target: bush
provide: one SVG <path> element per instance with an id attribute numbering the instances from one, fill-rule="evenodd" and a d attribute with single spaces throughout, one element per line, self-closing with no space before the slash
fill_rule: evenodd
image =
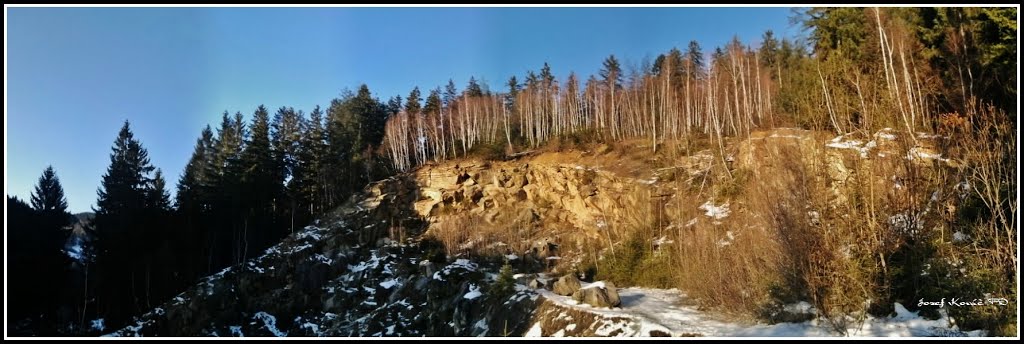
<path id="1" fill-rule="evenodd" d="M 597 272 L 594 280 L 610 281 L 619 286 L 639 286 L 661 288 L 670 288 L 676 286 L 676 281 L 670 255 L 665 254 L 661 251 L 653 252 L 649 243 L 640 235 L 634 233 L 628 240 L 611 252 L 607 253 L 597 264 Z"/>
<path id="2" fill-rule="evenodd" d="M 741 195 L 752 174 L 752 173 L 749 169 L 742 168 L 732 171 L 732 178 L 725 177 L 725 182 L 720 189 L 719 196 L 724 199 L 731 199 Z"/>

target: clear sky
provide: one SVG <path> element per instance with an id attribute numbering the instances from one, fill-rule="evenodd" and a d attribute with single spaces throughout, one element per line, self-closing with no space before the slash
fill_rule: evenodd
<path id="1" fill-rule="evenodd" d="M 471 75 L 484 80 L 497 91 L 512 74 L 518 78 L 548 62 L 560 81 L 572 70 L 583 78 L 598 71 L 602 60 L 612 53 L 628 66 L 677 47 L 684 51 L 689 40 L 698 40 L 706 54 L 735 36 L 756 47 L 764 30 L 772 29 L 777 36 L 794 37 L 800 30 L 789 23 L 791 9 L 779 7 L 759 8 L 6 8 L 5 193 L 26 200 L 46 165 L 53 165 L 62 182 L 71 212 L 89 211 L 109 162 L 111 147 L 122 122 L 127 119 L 155 165 L 164 171 L 171 195 L 204 125 L 217 125 L 223 111 L 242 111 L 248 121 L 257 106 L 264 103 L 272 112 L 283 105 L 309 112 L 315 104 L 324 107 L 345 88 L 354 89 L 366 82 L 375 96 L 383 99 L 398 94 L 405 97 L 414 86 L 429 90 L 453 79 L 461 90 Z"/>

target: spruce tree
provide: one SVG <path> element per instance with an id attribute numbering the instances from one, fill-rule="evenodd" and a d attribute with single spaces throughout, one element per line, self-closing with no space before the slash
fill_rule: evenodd
<path id="1" fill-rule="evenodd" d="M 484 95 L 483 90 L 481 86 L 474 77 L 471 77 L 469 81 L 465 91 L 468 97 L 479 97 Z"/>
<path id="2" fill-rule="evenodd" d="M 233 262 L 241 262 L 248 256 L 248 252 L 259 250 L 271 240 L 284 234 L 275 229 L 279 208 L 276 202 L 283 194 L 283 181 L 279 179 L 280 175 L 278 165 L 275 161 L 271 144 L 269 114 L 265 106 L 261 105 L 254 112 L 250 129 L 250 133 L 242 154 L 242 189 L 240 195 L 243 195 L 241 211 L 233 215 L 235 219 L 232 228 L 234 229 L 233 240 L 235 244 Z"/>
<path id="3" fill-rule="evenodd" d="M 52 167 L 48 166 L 40 177 L 34 191 L 31 196 L 31 200 L 32 208 L 37 211 L 46 214 L 56 213 L 60 215 L 66 214 L 67 204 L 61 184 Z"/>
<path id="4" fill-rule="evenodd" d="M 445 88 L 444 94 L 442 100 L 445 107 L 451 107 L 454 102 L 458 96 L 458 92 L 455 84 L 453 80 L 449 79 L 447 84 Z"/>
<path id="5" fill-rule="evenodd" d="M 271 140 L 273 145 L 274 169 L 275 174 L 272 179 L 277 183 L 274 188 L 283 187 L 283 197 L 278 197 L 276 203 L 283 220 L 287 222 L 289 229 L 293 233 L 296 225 L 295 216 L 302 200 L 301 182 L 297 175 L 302 132 L 301 131 L 304 125 L 301 111 L 296 111 L 290 107 L 282 107 L 276 112 L 271 125 Z"/>
<path id="6" fill-rule="evenodd" d="M 306 219 L 321 214 L 326 206 L 326 195 L 328 184 L 326 178 L 325 161 L 327 152 L 327 148 L 325 140 L 326 136 L 322 117 L 323 113 L 318 105 L 310 114 L 310 118 L 306 123 L 301 140 L 296 172 L 297 186 L 302 192 L 301 198 L 306 202 L 304 208 L 308 208 Z"/>
<path id="7" fill-rule="evenodd" d="M 438 88 L 430 91 L 429 95 L 426 99 L 426 101 L 424 105 L 423 112 L 428 115 L 436 115 L 440 113 L 442 107 L 441 90 Z"/>
<path id="8" fill-rule="evenodd" d="M 143 300 L 146 294 L 143 268 L 149 257 L 149 229 L 145 220 L 147 200 L 151 194 L 151 182 L 147 175 L 155 169 L 150 163 L 147 151 L 134 136 L 126 120 L 114 143 L 110 157 L 110 165 L 103 176 L 98 194 L 95 222 L 100 248 L 96 257 L 102 281 L 98 303 L 100 313 L 108 315 L 115 323 L 144 308 Z"/>

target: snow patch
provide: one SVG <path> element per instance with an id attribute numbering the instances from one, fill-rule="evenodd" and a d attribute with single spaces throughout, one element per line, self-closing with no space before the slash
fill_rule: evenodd
<path id="1" fill-rule="evenodd" d="M 229 326 L 229 330 L 232 336 L 237 337 L 245 337 L 241 326 Z"/>
<path id="2" fill-rule="evenodd" d="M 318 325 L 308 322 L 301 324 L 300 329 L 308 329 L 312 332 L 317 336 L 323 336 L 323 334 L 321 333 Z"/>
<path id="3" fill-rule="evenodd" d="M 276 318 L 272 315 L 262 311 L 257 313 L 253 317 L 253 319 L 260 320 L 263 324 L 263 326 L 275 336 L 278 337 L 285 337 L 287 334 L 279 330 L 276 326 Z"/>
<path id="4" fill-rule="evenodd" d="M 858 151 L 861 158 L 867 158 L 869 150 L 876 147 L 877 143 L 873 140 L 866 143 L 860 140 L 855 139 L 845 140 L 845 137 L 851 134 L 849 134 L 836 137 L 826 144 L 826 147 L 841 149 L 850 149 Z"/>
<path id="5" fill-rule="evenodd" d="M 470 291 L 463 296 L 464 299 L 470 299 L 470 300 L 478 298 L 478 297 L 482 296 L 482 293 L 480 292 L 480 288 L 474 284 L 470 284 Z"/>
<path id="6" fill-rule="evenodd" d="M 84 252 L 80 242 L 76 242 L 75 244 L 71 246 L 66 250 L 66 254 L 72 259 L 80 262 L 84 260 Z"/>
<path id="7" fill-rule="evenodd" d="M 320 253 L 317 253 L 310 257 L 311 260 L 320 262 L 329 265 L 333 264 L 333 260 L 325 256 Z"/>
<path id="8" fill-rule="evenodd" d="M 890 128 L 884 128 L 877 133 L 876 132 L 875 137 L 882 139 L 889 140 L 887 141 L 892 141 L 896 139 L 896 136 L 893 134 L 889 134 L 893 130 Z"/>
<path id="9" fill-rule="evenodd" d="M 717 244 L 720 247 L 724 247 L 730 245 L 735 238 L 735 237 L 732 231 L 727 231 L 726 234 L 727 238 L 718 241 Z"/>
<path id="10" fill-rule="evenodd" d="M 799 314 L 809 314 L 807 313 L 813 314 L 816 312 L 815 308 L 809 303 L 805 301 L 801 301 L 797 303 L 790 304 L 784 305 L 784 311 L 788 313 Z"/>
<path id="11" fill-rule="evenodd" d="M 98 331 L 102 331 L 105 330 L 104 318 L 99 318 L 91 321 L 91 329 Z"/>
<path id="12" fill-rule="evenodd" d="M 394 279 L 389 279 L 385 281 L 378 284 L 385 289 L 390 289 L 397 284 L 398 284 L 398 281 Z"/>
<path id="13" fill-rule="evenodd" d="M 489 328 L 486 323 L 485 319 L 482 319 L 474 323 L 474 327 L 483 330 L 484 335 L 489 329 Z"/>
<path id="14" fill-rule="evenodd" d="M 800 323 L 786 323 L 772 324 L 725 320 L 719 315 L 700 310 L 692 302 L 683 302 L 687 296 L 676 289 L 630 288 L 619 288 L 618 292 L 623 304 L 618 308 L 596 308 L 573 301 L 571 297 L 558 295 L 546 290 L 537 290 L 538 294 L 559 306 L 598 315 L 597 323 L 593 324 L 594 334 L 600 336 L 649 336 L 651 331 L 658 330 L 677 336 L 684 334 L 698 334 L 708 337 L 816 337 L 847 336 L 870 337 L 907 336 L 980 336 L 986 333 L 980 330 L 967 332 L 959 330 L 952 319 L 943 313 L 942 318 L 935 320 L 924 319 L 900 305 L 894 305 L 896 316 L 879 318 L 867 317 L 862 323 L 850 318 L 848 328 L 844 331 L 834 331 L 827 321 L 816 319 Z M 807 301 L 783 306 L 787 312 L 815 314 L 816 310 Z M 540 328 L 536 323 L 531 330 L 540 336 Z M 568 332 L 576 329 L 575 323 L 564 327 Z"/>
<path id="15" fill-rule="evenodd" d="M 707 211 L 705 213 L 706 216 L 711 217 L 717 220 L 722 219 L 726 217 L 730 214 L 729 203 L 725 203 L 719 206 L 714 205 L 711 201 L 708 201 L 697 208 Z"/>
<path id="16" fill-rule="evenodd" d="M 913 160 L 917 159 L 926 160 L 937 160 L 948 163 L 949 159 L 942 158 L 942 155 L 938 153 L 933 153 L 919 147 L 912 147 L 908 152 L 906 158 L 908 160 Z"/>
<path id="17" fill-rule="evenodd" d="M 525 337 L 541 337 L 542 335 L 542 329 L 540 323 L 534 323 L 534 324 L 528 331 L 525 335 Z"/>

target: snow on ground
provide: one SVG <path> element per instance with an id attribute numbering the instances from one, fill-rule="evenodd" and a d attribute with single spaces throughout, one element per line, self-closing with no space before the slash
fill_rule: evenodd
<path id="1" fill-rule="evenodd" d="M 728 202 L 719 206 L 714 205 L 711 201 L 708 201 L 697 208 L 707 211 L 705 213 L 706 216 L 711 217 L 717 220 L 723 219 L 729 215 L 730 211 Z"/>
<path id="2" fill-rule="evenodd" d="M 323 334 L 320 330 L 319 325 L 313 323 L 307 322 L 302 324 L 300 327 L 302 329 L 308 329 L 315 335 L 319 337 L 319 336 L 323 336 Z"/>
<path id="3" fill-rule="evenodd" d="M 483 333 L 486 333 L 489 329 L 485 319 L 479 319 L 474 325 L 474 327 L 483 330 Z"/>
<path id="4" fill-rule="evenodd" d="M 670 244 L 674 243 L 674 240 L 668 239 L 667 236 L 661 236 L 661 237 L 653 241 L 653 244 L 657 246 L 661 246 L 666 244 Z"/>
<path id="5" fill-rule="evenodd" d="M 524 337 L 541 337 L 542 335 L 542 329 L 540 323 L 535 323 L 528 331 L 525 335 Z"/>
<path id="6" fill-rule="evenodd" d="M 379 285 L 385 289 L 390 289 L 397 284 L 398 284 L 398 281 L 394 279 L 389 279 L 379 283 Z"/>
<path id="7" fill-rule="evenodd" d="M 871 148 L 875 148 L 878 144 L 873 140 L 866 143 L 855 139 L 845 140 L 845 136 L 850 135 L 849 134 L 836 137 L 826 144 L 826 147 L 841 149 L 850 149 L 857 150 L 860 154 L 861 158 L 867 158 L 868 153 Z"/>
<path id="8" fill-rule="evenodd" d="M 909 151 L 905 159 L 912 160 L 918 159 L 925 160 L 938 160 L 944 162 L 948 162 L 949 160 L 942 157 L 942 155 L 938 153 L 934 153 L 922 148 L 918 147 L 912 147 Z"/>
<path id="9" fill-rule="evenodd" d="M 726 234 L 726 239 L 722 239 L 717 242 L 718 247 L 724 247 L 730 245 L 735 238 L 735 237 L 732 231 L 727 231 Z"/>
<path id="10" fill-rule="evenodd" d="M 482 292 L 481 294 L 480 289 L 477 285 L 473 284 L 470 284 L 470 291 L 466 293 L 463 297 L 463 298 L 472 300 L 482 296 Z"/>
<path id="11" fill-rule="evenodd" d="M 235 337 L 245 337 L 241 326 L 229 326 L 229 330 L 232 336 Z"/>
<path id="12" fill-rule="evenodd" d="M 105 330 L 104 318 L 100 318 L 91 321 L 91 327 L 92 329 L 97 331 L 101 331 Z"/>
<path id="13" fill-rule="evenodd" d="M 82 246 L 80 242 L 76 242 L 67 248 L 66 253 L 70 258 L 76 261 L 80 262 L 84 260 L 84 255 Z"/>
<path id="14" fill-rule="evenodd" d="M 801 301 L 797 303 L 789 304 L 784 306 L 784 311 L 789 313 L 798 314 L 804 314 L 808 313 L 813 314 L 816 312 L 815 308 L 809 303 L 805 301 Z"/>
<path id="15" fill-rule="evenodd" d="M 287 334 L 280 331 L 276 326 L 276 318 L 272 315 L 262 311 L 255 314 L 253 318 L 261 321 L 266 329 L 270 332 L 277 337 L 285 337 Z M 255 322 L 251 323 L 255 325 Z"/>
<path id="16" fill-rule="evenodd" d="M 476 271 L 478 265 L 466 259 L 459 258 L 454 262 L 446 266 L 442 269 L 434 273 L 432 279 L 444 281 L 446 277 L 452 274 L 455 269 L 460 269 L 470 271 Z"/>
<path id="17" fill-rule="evenodd" d="M 800 323 L 767 324 L 725 320 L 720 316 L 698 310 L 696 305 L 684 305 L 685 294 L 676 289 L 620 288 L 618 292 L 622 303 L 618 308 L 597 308 L 575 302 L 568 296 L 561 296 L 542 289 L 535 291 L 559 306 L 588 312 L 608 318 L 631 319 L 627 322 L 606 320 L 594 326 L 596 335 L 609 335 L 620 329 L 618 336 L 650 336 L 650 331 L 657 330 L 677 336 L 684 334 L 698 334 L 708 337 L 827 337 L 844 335 L 833 330 L 826 321 L 817 319 Z M 906 310 L 902 305 L 895 304 L 897 316 L 881 318 L 868 317 L 861 325 L 852 320 L 844 336 L 861 337 L 921 336 L 984 336 L 983 330 L 961 332 L 945 314 L 939 320 L 928 320 Z M 814 312 L 810 303 L 802 302 L 786 306 L 793 311 Z M 535 323 L 526 336 L 539 336 L 541 326 Z M 592 287 L 597 283 L 585 284 L 583 288 Z"/>

